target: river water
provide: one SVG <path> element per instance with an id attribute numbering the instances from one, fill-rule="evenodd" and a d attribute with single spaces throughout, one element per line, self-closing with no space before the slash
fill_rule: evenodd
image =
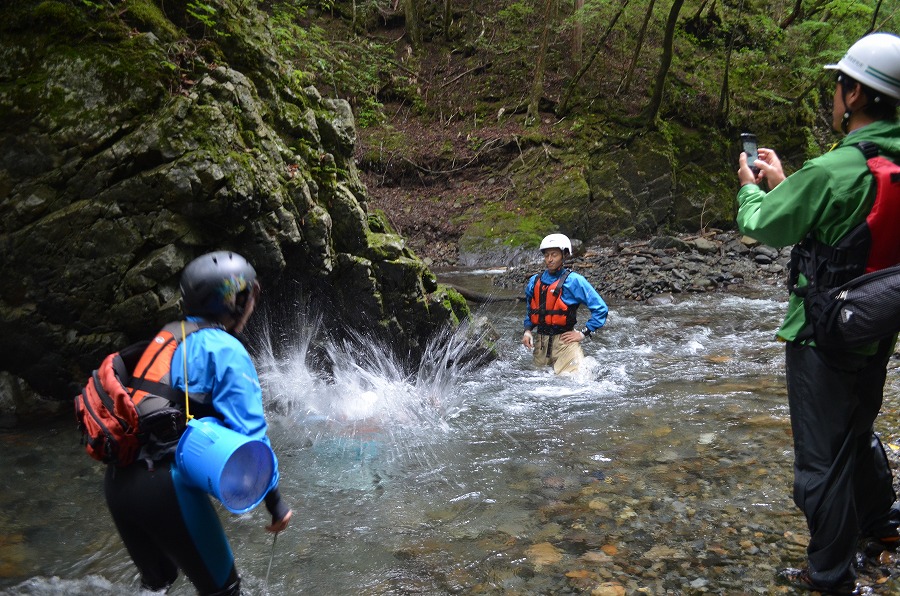
<path id="1" fill-rule="evenodd" d="M 379 346 L 367 341 L 324 342 L 317 338 L 317 322 L 302 316 L 267 328 L 256 356 L 264 387 L 273 443 L 280 460 L 282 493 L 294 504 L 293 524 L 274 541 L 263 529 L 267 517 L 263 506 L 241 517 L 222 511 L 247 594 L 383 595 L 400 594 L 748 594 L 776 592 L 775 570 L 804 562 L 805 524 L 790 499 L 792 454 L 781 345 L 772 340 L 785 306 L 781 289 L 765 288 L 741 293 L 685 295 L 665 304 L 612 304 L 608 325 L 584 346 L 588 360 L 581 374 L 563 378 L 533 367 L 520 341 L 523 304 L 507 301 L 473 307 L 499 330 L 499 360 L 474 371 L 459 358 L 461 339 L 447 336 L 436 342 L 420 371 L 410 375 Z M 0 432 L 0 464 L 5 475 L 0 505 L 0 591 L 5 594 L 136 594 L 138 579 L 104 507 L 101 467 L 83 453 L 74 424 L 65 419 L 53 425 Z M 890 374 L 885 411 L 896 412 L 898 381 Z M 887 442 L 898 436 L 895 414 L 878 424 Z M 193 595 L 192 587 L 181 578 L 169 593 Z M 469 281 L 488 278 L 479 272 L 466 274 Z"/>

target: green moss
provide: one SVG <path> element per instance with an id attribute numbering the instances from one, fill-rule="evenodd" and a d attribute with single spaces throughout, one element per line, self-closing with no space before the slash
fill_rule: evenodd
<path id="1" fill-rule="evenodd" d="M 589 185 L 581 172 L 582 168 L 578 167 L 565 171 L 559 176 L 553 179 L 540 191 L 540 195 L 537 200 L 542 212 L 548 215 L 565 233 L 580 238 L 592 236 L 590 232 L 590 220 L 584 216 L 591 210 L 591 197 Z"/>
<path id="2" fill-rule="evenodd" d="M 370 231 L 366 233 L 367 245 L 365 251 L 365 255 L 373 261 L 387 261 L 409 256 L 408 252 L 405 247 L 405 241 L 400 235 L 372 232 Z"/>
<path id="3" fill-rule="evenodd" d="M 448 319 L 453 325 L 457 325 L 461 322 L 470 318 L 471 314 L 468 304 L 464 297 L 457 290 L 439 283 L 430 297 L 431 302 L 429 313 L 434 325 L 438 327 L 442 326 Z"/>
<path id="4" fill-rule="evenodd" d="M 387 216 L 383 210 L 375 209 L 368 213 L 367 217 L 369 228 L 372 232 L 387 234 L 397 234 L 390 224 Z"/>
<path id="5" fill-rule="evenodd" d="M 35 22 L 44 23 L 64 23 L 68 21 L 76 21 L 81 20 L 81 15 L 79 11 L 70 4 L 53 0 L 48 0 L 38 4 L 34 9 L 33 16 Z"/>
<path id="6" fill-rule="evenodd" d="M 360 161 L 365 164 L 379 164 L 384 162 L 391 156 L 398 154 L 404 155 L 410 146 L 409 142 L 405 135 L 389 125 L 385 125 L 368 129 L 366 133 L 366 142 L 362 145 L 364 152 Z"/>
<path id="7" fill-rule="evenodd" d="M 508 248 L 537 247 L 544 235 L 558 228 L 545 214 L 521 208 L 510 211 L 501 204 L 486 204 L 472 214 L 473 219 L 460 240 L 460 248 L 465 251 L 480 252 L 495 250 L 499 247 Z"/>
<path id="8" fill-rule="evenodd" d="M 126 0 L 123 4 L 125 9 L 123 17 L 127 22 L 135 25 L 138 30 L 151 32 L 161 40 L 166 42 L 175 41 L 185 35 L 166 17 L 155 3 L 148 0 Z"/>
<path id="9" fill-rule="evenodd" d="M 468 303 L 464 297 L 456 290 L 447 286 L 439 285 L 437 289 L 446 291 L 444 302 L 446 306 L 455 316 L 455 324 L 469 317 L 470 313 Z"/>

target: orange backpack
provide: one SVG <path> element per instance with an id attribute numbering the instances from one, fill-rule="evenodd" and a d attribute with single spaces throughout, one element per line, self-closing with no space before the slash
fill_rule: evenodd
<path id="1" fill-rule="evenodd" d="M 170 385 L 170 372 L 174 351 L 187 335 L 212 324 L 187 322 L 168 323 L 152 340 L 138 343 L 107 356 L 91 376 L 80 394 L 74 398 L 76 419 L 88 454 L 96 460 L 121 467 L 129 465 L 138 459 L 142 446 L 152 445 L 150 452 L 159 452 L 161 447 L 175 445 L 183 432 L 186 424 L 184 405 L 178 406 L 185 398 Z"/>

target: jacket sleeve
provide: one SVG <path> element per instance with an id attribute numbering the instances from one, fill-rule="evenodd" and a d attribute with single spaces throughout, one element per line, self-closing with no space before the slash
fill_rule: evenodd
<path id="1" fill-rule="evenodd" d="M 800 242 L 819 222 L 827 205 L 832 201 L 835 189 L 831 172 L 814 161 L 806 163 L 802 168 L 787 178 L 773 190 L 767 193 L 754 184 L 743 185 L 736 196 L 739 204 L 737 223 L 741 232 L 765 244 L 779 248 Z"/>
<path id="2" fill-rule="evenodd" d="M 213 398 L 214 407 L 225 416 L 225 422 L 227 426 L 245 435 L 262 441 L 272 447 L 268 437 L 260 383 L 257 372 L 245 348 L 236 340 L 215 351 L 216 359 L 215 374 L 216 382 Z M 279 479 L 278 460 L 275 456 L 275 472 L 264 502 L 274 522 L 282 519 L 290 509 L 281 496 L 278 487 Z"/>
<path id="3" fill-rule="evenodd" d="M 566 278 L 563 290 L 563 301 L 569 304 L 583 304 L 589 309 L 591 316 L 585 325 L 592 333 L 604 326 L 608 316 L 608 307 L 597 291 L 587 280 L 583 275 L 572 273 Z"/>
<path id="4" fill-rule="evenodd" d="M 525 331 L 530 331 L 533 327 L 530 317 L 529 311 L 532 297 L 536 283 L 539 274 L 534 274 L 526 284 L 524 293 L 525 297 L 526 310 L 526 314 L 523 322 Z"/>

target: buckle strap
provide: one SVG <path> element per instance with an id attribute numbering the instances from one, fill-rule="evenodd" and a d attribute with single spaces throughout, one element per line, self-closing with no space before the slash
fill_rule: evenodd
<path id="1" fill-rule="evenodd" d="M 867 160 L 871 159 L 878 156 L 879 152 L 878 146 L 874 143 L 870 141 L 863 141 L 854 145 L 856 147 L 861 151 Z"/>

